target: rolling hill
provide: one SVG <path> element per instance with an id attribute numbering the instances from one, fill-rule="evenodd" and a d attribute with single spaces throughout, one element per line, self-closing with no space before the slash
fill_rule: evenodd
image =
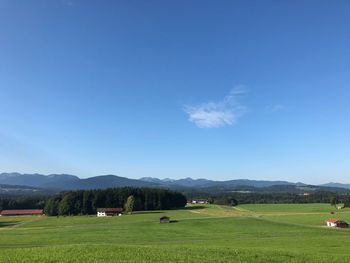
<path id="1" fill-rule="evenodd" d="M 218 181 L 203 179 L 193 179 L 189 177 L 175 180 L 167 178 L 161 179 L 150 177 L 145 177 L 138 179 L 131 179 L 114 175 L 104 175 L 87 178 L 80 178 L 74 175 L 64 174 L 53 174 L 49 175 L 35 174 L 5 173 L 0 173 L 0 184 L 33 187 L 43 189 L 66 190 L 89 189 L 100 189 L 114 187 L 123 187 L 127 186 L 134 187 L 160 187 L 174 189 L 182 191 L 186 191 L 193 190 L 207 192 L 224 192 L 238 190 L 247 190 L 255 192 L 278 191 L 283 191 L 302 192 L 308 185 L 301 183 L 295 183 L 284 181 L 277 181 L 255 180 L 241 179 L 222 181 Z M 332 183 L 318 186 L 312 186 L 313 190 L 321 189 L 326 190 L 334 190 L 349 189 L 350 185 Z"/>
<path id="2" fill-rule="evenodd" d="M 113 175 L 106 175 L 98 176 L 87 178 L 82 179 L 78 177 L 73 175 L 61 174 L 53 174 L 49 175 L 35 174 L 6 173 L 1 173 L 0 176 L 0 184 L 13 185 L 21 185 L 49 189 L 59 189 L 63 190 L 84 189 L 93 189 L 113 187 L 122 187 L 126 186 L 143 187 L 155 187 L 160 185 L 151 182 L 147 182 L 139 180 L 126 178 Z"/>
<path id="3" fill-rule="evenodd" d="M 332 183 L 329 183 L 321 185 L 321 186 L 328 187 L 332 187 L 341 188 L 350 189 L 350 184 L 335 183 L 331 182 Z"/>

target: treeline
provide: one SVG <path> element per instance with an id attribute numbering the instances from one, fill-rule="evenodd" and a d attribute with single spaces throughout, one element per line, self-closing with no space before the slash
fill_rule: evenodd
<path id="1" fill-rule="evenodd" d="M 340 195 L 336 193 L 332 192 L 324 191 L 318 191 L 307 195 L 298 194 L 292 193 L 237 193 L 217 195 L 208 197 L 209 201 L 215 204 L 227 205 L 246 204 L 280 204 L 284 203 L 286 204 L 295 203 L 299 204 L 306 203 L 330 203 L 332 199 L 336 198 L 340 203 L 344 203 L 347 200 L 349 200 L 349 195 L 345 194 Z"/>
<path id="2" fill-rule="evenodd" d="M 178 192 L 157 188 L 156 189 L 144 188 L 134 188 L 126 187 L 124 188 L 116 188 L 101 190 L 85 190 L 66 192 L 49 197 L 43 196 L 38 196 L 10 197 L 0 196 L 0 210 L 13 209 L 40 209 L 45 208 L 46 215 L 66 215 L 95 214 L 97 208 L 108 207 L 124 207 L 126 201 L 129 196 L 134 196 L 133 210 L 151 210 L 170 209 L 184 207 L 186 203 L 186 197 L 182 194 Z M 304 195 L 299 193 L 262 193 L 238 192 L 218 194 L 213 194 L 193 191 L 186 193 L 188 200 L 197 199 L 207 199 L 211 203 L 223 205 L 281 203 L 331 203 L 335 204 L 340 203 L 346 207 L 350 207 L 350 195 L 347 193 L 339 193 L 328 191 L 316 191 L 308 195 Z"/>
<path id="3" fill-rule="evenodd" d="M 82 215 L 95 214 L 97 209 L 97 208 L 112 207 L 119 207 L 123 208 L 129 196 L 134 196 L 134 202 L 133 209 L 137 211 L 144 210 L 161 210 L 178 208 L 186 206 L 186 197 L 181 193 L 163 189 L 141 188 L 123 187 L 125 188 L 115 188 L 100 190 L 83 190 L 66 192 L 52 197 L 47 200 L 45 207 L 45 214 L 54 216 L 57 215 Z"/>
<path id="4" fill-rule="evenodd" d="M 24 209 L 42 209 L 44 208 L 47 197 L 18 197 L 14 198 L 4 197 L 0 199 L 0 210 Z"/>

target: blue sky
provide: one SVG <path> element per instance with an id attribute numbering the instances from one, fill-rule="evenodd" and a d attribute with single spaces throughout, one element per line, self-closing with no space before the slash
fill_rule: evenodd
<path id="1" fill-rule="evenodd" d="M 178 178 L 187 177 L 222 180 L 239 178 L 299 181 L 310 183 L 321 183 L 330 181 L 349 182 L 350 132 L 350 1 L 166 1 L 20 1 L 0 0 L 0 172 L 51 173 L 67 173 L 85 177 L 106 174 L 113 174 L 134 178 L 146 176 Z"/>

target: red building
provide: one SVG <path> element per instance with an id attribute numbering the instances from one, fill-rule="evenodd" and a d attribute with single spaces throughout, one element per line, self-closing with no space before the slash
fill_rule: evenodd
<path id="1" fill-rule="evenodd" d="M 4 210 L 0 211 L 0 216 L 19 216 L 36 215 L 42 215 L 44 214 L 43 209 L 23 209 L 21 210 Z"/>

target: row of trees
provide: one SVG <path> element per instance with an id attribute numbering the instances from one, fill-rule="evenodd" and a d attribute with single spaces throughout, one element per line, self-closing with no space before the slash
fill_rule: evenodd
<path id="1" fill-rule="evenodd" d="M 186 197 L 180 193 L 162 189 L 136 188 L 114 188 L 116 189 L 77 191 L 67 192 L 50 197 L 0 197 L 0 210 L 11 209 L 21 209 L 44 208 L 47 215 L 63 215 L 92 214 L 96 213 L 96 208 L 101 207 L 123 207 L 128 213 L 132 210 L 146 210 L 169 209 L 183 207 L 186 203 Z M 211 195 L 207 193 L 196 193 L 186 194 L 189 199 L 195 199 L 197 198 L 208 199 L 210 203 L 225 205 L 272 203 L 330 203 L 333 205 L 342 204 L 346 207 L 350 207 L 350 195 L 346 194 L 342 194 L 326 191 L 317 191 L 308 195 L 303 195 L 292 193 L 235 193 Z M 129 202 L 126 200 L 132 196 Z"/>
<path id="2" fill-rule="evenodd" d="M 0 210 L 22 209 L 40 209 L 44 208 L 46 199 L 48 198 L 44 197 L 17 197 L 13 198 L 7 197 L 2 197 L 4 198 L 0 198 Z"/>
<path id="3" fill-rule="evenodd" d="M 100 190 L 84 190 L 67 192 L 54 196 L 47 200 L 45 207 L 45 214 L 50 215 L 64 215 L 95 214 L 97 209 L 97 208 L 108 207 L 124 207 L 129 196 L 133 196 L 132 205 L 132 210 L 152 210 L 171 209 L 183 207 L 186 205 L 186 198 L 183 194 L 176 192 L 163 189 L 141 188 L 136 188 L 126 187 L 124 188 L 115 188 Z"/>
<path id="4" fill-rule="evenodd" d="M 343 207 L 346 208 L 350 208 L 350 196 L 347 196 L 343 202 Z M 334 199 L 332 204 L 332 201 L 331 204 L 338 205 L 336 204 L 341 202 L 340 201 L 338 197 L 335 201 Z"/>
<path id="5" fill-rule="evenodd" d="M 338 195 L 332 192 L 324 191 L 317 191 L 308 195 L 304 195 L 292 193 L 237 193 L 217 195 L 208 198 L 212 203 L 219 204 L 227 205 L 248 204 L 253 204 L 276 203 L 325 203 L 334 202 L 335 197 L 338 203 L 344 203 L 349 202 L 349 208 L 350 206 L 350 197 L 347 195 Z"/>

